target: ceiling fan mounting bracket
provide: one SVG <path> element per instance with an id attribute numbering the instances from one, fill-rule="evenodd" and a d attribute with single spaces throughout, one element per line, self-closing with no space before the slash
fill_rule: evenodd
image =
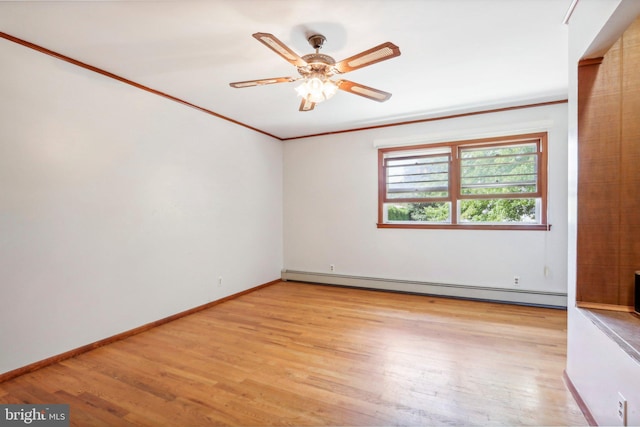
<path id="1" fill-rule="evenodd" d="M 311 46 L 316 50 L 321 49 L 326 39 L 323 35 L 319 34 L 315 34 L 308 37 L 308 41 Z"/>

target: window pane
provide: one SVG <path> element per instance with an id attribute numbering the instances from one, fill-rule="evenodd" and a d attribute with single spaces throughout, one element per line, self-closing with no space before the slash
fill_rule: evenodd
<path id="1" fill-rule="evenodd" d="M 378 150 L 379 167 L 378 192 L 379 196 L 378 223 L 382 229 L 387 222 L 389 228 L 422 228 L 455 228 L 459 225 L 464 229 L 529 229 L 542 230 L 547 218 L 546 205 L 547 134 L 543 132 L 526 134 L 408 146 L 383 148 Z"/>
<path id="2" fill-rule="evenodd" d="M 388 199 L 426 198 L 443 197 L 448 197 L 449 163 L 449 155 L 432 155 L 430 156 L 419 156 L 399 158 L 390 158 L 385 160 L 387 179 L 386 195 Z"/>
<path id="3" fill-rule="evenodd" d="M 537 193 L 538 156 L 536 143 L 529 144 L 478 148 L 466 148 L 460 150 L 461 186 L 461 195 L 498 194 L 516 194 Z"/>
<path id="4" fill-rule="evenodd" d="M 518 223 L 535 224 L 539 223 L 539 203 L 540 199 L 534 198 L 527 198 L 523 199 L 483 199 L 463 200 L 459 201 L 459 205 L 460 213 L 459 217 L 461 223 L 503 223 L 507 222 Z"/>
<path id="5" fill-rule="evenodd" d="M 387 222 L 417 222 L 440 223 L 450 223 L 451 213 L 451 202 L 434 202 L 432 203 L 403 203 L 385 204 L 384 207 L 386 214 Z"/>

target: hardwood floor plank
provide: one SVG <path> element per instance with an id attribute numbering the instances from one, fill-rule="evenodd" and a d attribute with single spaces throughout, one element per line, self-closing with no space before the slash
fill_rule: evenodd
<path id="1" fill-rule="evenodd" d="M 588 425 L 562 380 L 566 356 L 566 311 L 286 282 L 263 288 L 145 332 L 0 384 L 0 403 L 67 403 L 71 405 L 71 426 L 136 426 L 289 425 L 293 426 L 354 425 Z"/>

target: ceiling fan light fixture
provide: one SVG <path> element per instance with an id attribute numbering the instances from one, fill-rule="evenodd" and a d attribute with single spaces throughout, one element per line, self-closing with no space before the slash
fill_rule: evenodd
<path id="1" fill-rule="evenodd" d="M 302 83 L 295 88 L 298 95 L 313 103 L 318 103 L 329 99 L 334 96 L 338 89 L 336 83 L 322 76 L 317 75 L 313 75 L 304 79 Z"/>

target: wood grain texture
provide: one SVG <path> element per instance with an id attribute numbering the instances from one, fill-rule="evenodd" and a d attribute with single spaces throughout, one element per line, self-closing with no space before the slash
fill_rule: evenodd
<path id="1" fill-rule="evenodd" d="M 625 32 L 600 61 L 581 61 L 579 69 L 578 99 L 579 135 L 578 153 L 579 163 L 578 200 L 577 295 L 578 301 L 627 307 L 634 304 L 634 271 L 640 269 L 640 236 L 640 198 L 637 190 L 640 184 L 640 122 L 637 118 L 640 114 L 640 75 L 637 71 L 640 66 L 640 19 L 637 19 Z"/>
<path id="2" fill-rule="evenodd" d="M 631 313 L 634 311 L 634 307 L 630 306 L 612 305 L 598 303 L 584 302 L 578 301 L 576 304 L 577 307 L 586 309 L 599 310 L 605 310 L 609 312 L 622 312 Z"/>
<path id="3" fill-rule="evenodd" d="M 630 70 L 622 74 L 622 126 L 621 133 L 622 143 L 620 176 L 622 183 L 621 190 L 620 221 L 623 232 L 621 242 L 619 298 L 621 305 L 635 305 L 635 279 L 634 272 L 640 269 L 640 199 L 638 191 L 640 186 L 640 74 L 637 70 L 640 66 L 640 19 L 636 19 L 623 36 L 622 64 L 624 70 Z"/>
<path id="4" fill-rule="evenodd" d="M 0 374 L 0 383 L 19 376 L 29 372 L 35 371 L 50 365 L 112 343 L 149 330 L 161 325 L 206 309 L 235 298 L 263 287 L 270 286 L 280 280 L 274 280 L 220 299 L 193 308 L 155 321 L 121 333 L 68 351 L 5 373 Z"/>
<path id="5" fill-rule="evenodd" d="M 577 264 L 577 282 L 580 285 L 576 287 L 577 294 L 576 298 L 578 302 L 588 302 L 613 306 L 618 304 L 618 289 L 617 284 L 620 277 L 620 269 L 617 263 L 613 265 L 604 265 L 582 264 Z"/>
<path id="6" fill-rule="evenodd" d="M 587 425 L 584 416 L 561 380 L 566 358 L 566 311 L 288 282 L 281 282 L 131 337 L 0 384 L 0 403 L 70 403 L 71 425 L 80 426 L 349 425 Z"/>

